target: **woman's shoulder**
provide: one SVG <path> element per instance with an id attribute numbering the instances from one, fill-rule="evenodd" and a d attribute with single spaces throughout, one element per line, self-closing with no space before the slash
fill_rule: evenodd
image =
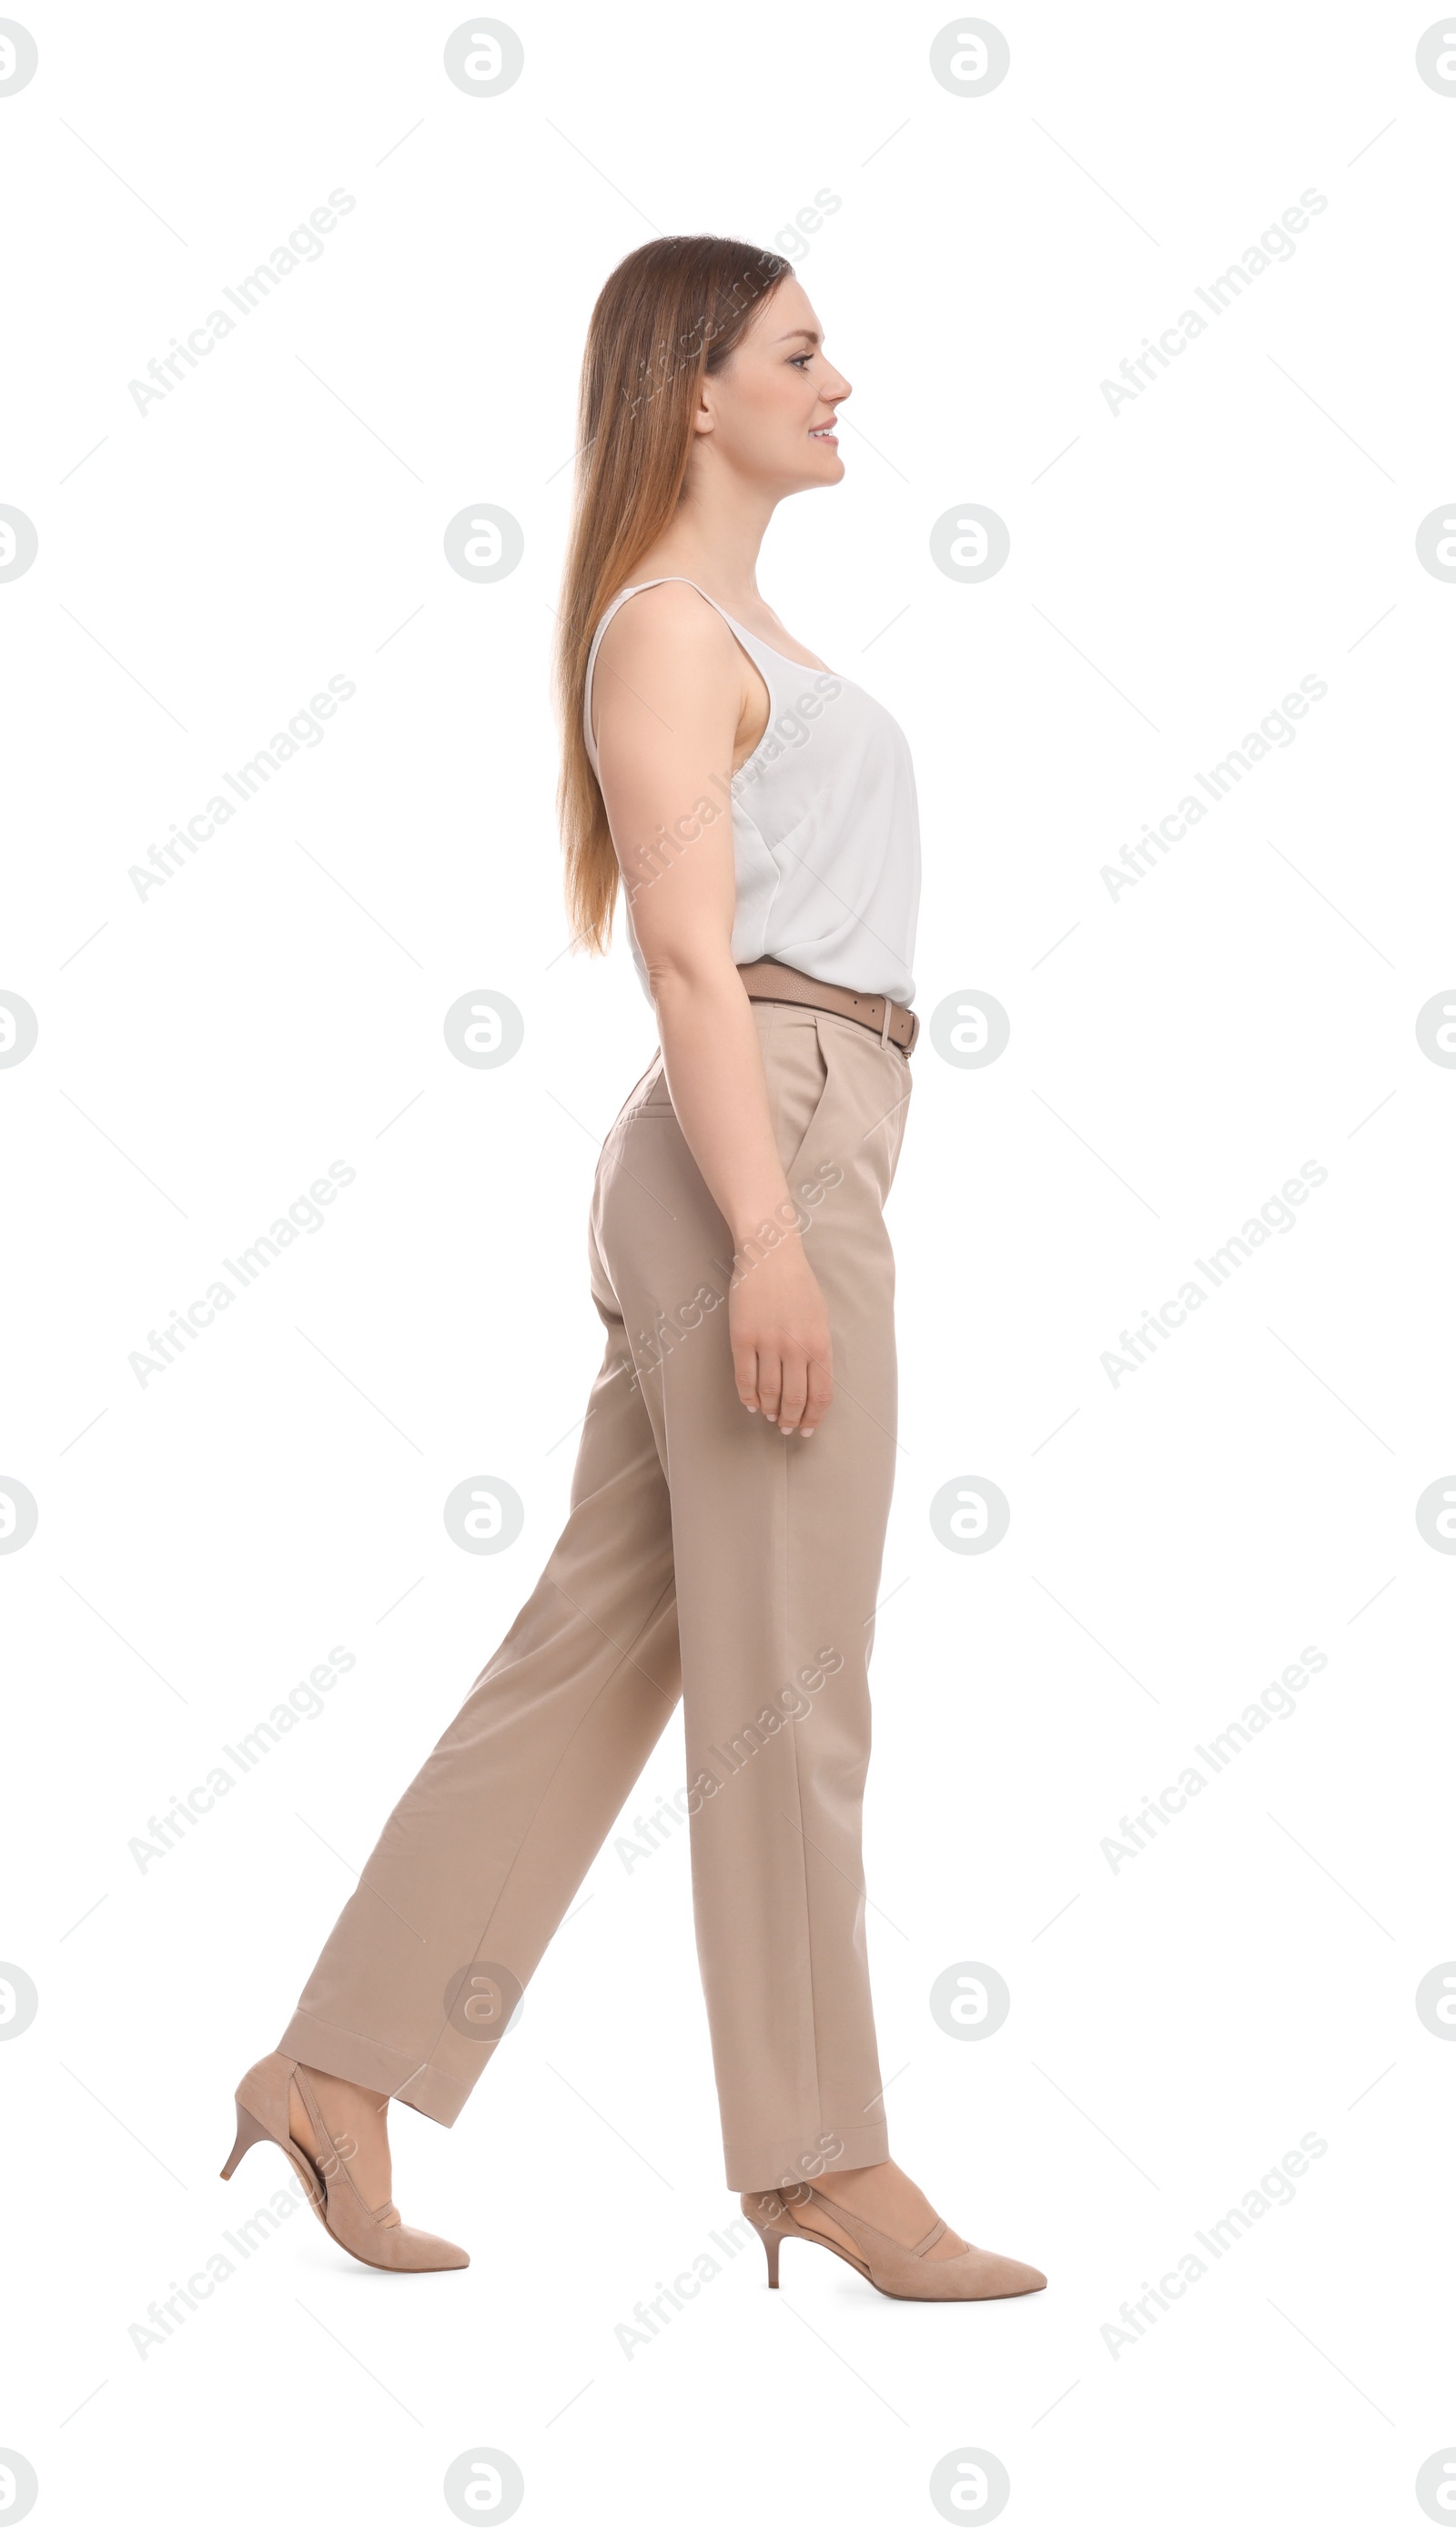
<path id="1" fill-rule="evenodd" d="M 735 644 L 727 620 L 705 594 L 689 579 L 665 576 L 636 579 L 624 586 L 609 604 L 598 629 L 601 652 L 623 666 L 634 660 L 649 663 L 685 658 L 688 662 L 710 664 L 730 659 Z"/>

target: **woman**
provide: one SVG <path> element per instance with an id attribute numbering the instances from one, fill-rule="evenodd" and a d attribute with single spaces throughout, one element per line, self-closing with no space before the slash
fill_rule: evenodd
<path id="1" fill-rule="evenodd" d="M 908 1102 L 919 835 L 908 746 L 889 714 L 789 637 L 757 592 L 754 566 L 780 499 L 844 478 L 833 424 L 850 385 L 827 361 L 815 315 L 786 260 L 728 240 L 681 236 L 635 251 L 613 273 L 594 307 L 583 368 L 577 495 L 557 643 L 567 892 L 577 938 L 600 952 L 624 881 L 635 960 L 660 1028 L 660 1053 L 626 1100 L 600 1155 L 590 1225 L 591 1285 L 607 1342 L 585 1420 L 566 1525 L 535 1591 L 387 1824 L 281 2041 L 238 2086 L 238 2154 L 263 2137 L 286 2149 L 329 2232 L 363 2260 L 402 2271 L 465 2265 L 463 2249 L 403 2226 L 389 2197 L 388 2099 L 452 2124 L 682 1694 L 688 1777 L 670 1809 L 691 1824 L 696 1924 L 729 2181 L 764 2240 L 773 2287 L 784 2236 L 818 2241 L 895 2297 L 985 2299 L 1044 2287 L 1043 2274 L 966 2243 L 890 2157 L 867 1972 L 859 1822 L 870 1736 L 867 1669 L 896 1449 L 894 1265 L 883 1217 Z"/>

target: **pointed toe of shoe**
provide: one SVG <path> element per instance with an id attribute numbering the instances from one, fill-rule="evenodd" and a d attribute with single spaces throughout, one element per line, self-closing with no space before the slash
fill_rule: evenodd
<path id="1" fill-rule="evenodd" d="M 943 2260 L 939 2268 L 941 2293 L 931 2294 L 966 2299 L 990 2300 L 1027 2294 L 1046 2287 L 1046 2276 L 1037 2268 L 1013 2258 L 972 2245 L 961 2255 Z"/>
<path id="2" fill-rule="evenodd" d="M 417 2271 L 438 2271 L 459 2269 L 469 2266 L 471 2259 L 467 2250 L 447 2239 L 401 2225 L 394 2233 L 398 2269 Z"/>
<path id="3" fill-rule="evenodd" d="M 1009 2257 L 991 2255 L 986 2257 L 986 2263 L 992 2268 L 993 2290 L 991 2295 L 999 2297 L 1025 2295 L 1047 2287 L 1047 2276 L 1036 2267 Z"/>

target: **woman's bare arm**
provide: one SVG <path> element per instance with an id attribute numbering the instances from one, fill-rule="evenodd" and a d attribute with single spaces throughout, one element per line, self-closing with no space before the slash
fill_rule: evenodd
<path id="1" fill-rule="evenodd" d="M 655 1006 L 667 1084 L 682 1131 L 732 1237 L 751 1265 L 729 1293 L 729 1329 L 739 1400 L 790 1431 L 814 1431 L 833 1396 L 826 1307 L 802 1242 L 776 1144 L 757 1029 L 730 951 L 736 890 L 728 788 L 740 722 L 753 719 L 753 693 L 762 680 L 720 617 L 691 587 L 665 583 L 618 610 L 598 650 L 593 705 L 603 795 Z M 765 1252 L 764 1224 L 783 1233 Z"/>

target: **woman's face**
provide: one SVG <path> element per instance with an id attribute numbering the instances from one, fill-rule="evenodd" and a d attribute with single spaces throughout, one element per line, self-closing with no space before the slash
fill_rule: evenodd
<path id="1" fill-rule="evenodd" d="M 802 286 L 791 273 L 761 303 L 746 333 L 720 373 L 704 377 L 695 429 L 710 441 L 716 458 L 775 497 L 813 485 L 836 483 L 846 474 L 833 431 L 836 407 L 852 387 L 824 356 L 818 320 Z"/>

